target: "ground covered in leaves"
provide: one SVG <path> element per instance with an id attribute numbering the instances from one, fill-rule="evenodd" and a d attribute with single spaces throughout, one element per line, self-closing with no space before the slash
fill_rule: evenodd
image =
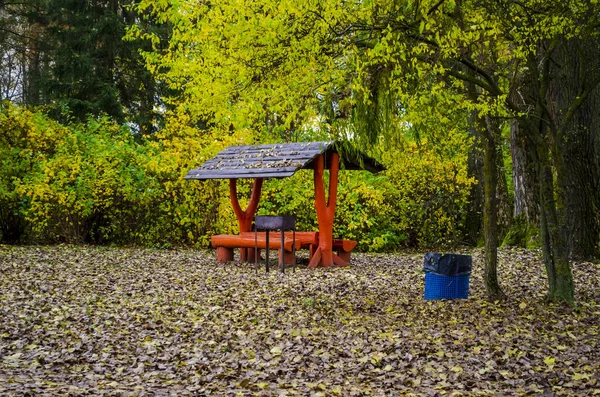
<path id="1" fill-rule="evenodd" d="M 153 251 L 147 250 L 68 247 L 0 247 L 0 395 L 301 395 L 305 396 L 418 395 L 545 395 L 600 396 L 600 264 L 578 263 L 574 265 L 578 307 L 573 311 L 545 302 L 546 281 L 537 252 L 508 249 L 501 251 L 500 278 L 508 299 L 502 302 L 488 302 L 483 292 L 481 255 L 476 251 L 469 299 L 460 301 L 423 301 L 422 255 L 355 255 L 351 268 L 266 274 L 240 264 L 216 265 L 213 252 L 186 250 Z"/>

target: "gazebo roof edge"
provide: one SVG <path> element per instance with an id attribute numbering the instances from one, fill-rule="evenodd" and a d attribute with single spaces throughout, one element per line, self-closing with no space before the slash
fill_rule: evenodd
<path id="1" fill-rule="evenodd" d="M 314 160 L 317 156 L 330 151 L 340 153 L 340 159 L 345 169 L 354 170 L 364 169 L 376 173 L 385 169 L 383 165 L 373 158 L 356 151 L 341 153 L 337 143 L 333 141 L 324 141 L 320 142 L 306 142 L 231 146 L 221 151 L 214 157 L 197 168 L 190 170 L 184 179 L 231 179 L 254 178 L 282 178 L 292 176 L 298 169 L 312 169 Z"/>

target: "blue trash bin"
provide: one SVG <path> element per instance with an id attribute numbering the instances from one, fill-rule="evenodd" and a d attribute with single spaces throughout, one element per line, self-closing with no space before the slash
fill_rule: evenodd
<path id="1" fill-rule="evenodd" d="M 472 257 L 468 255 L 427 253 L 424 262 L 425 279 L 424 298 L 427 300 L 452 299 L 467 299 L 468 297 L 470 274 L 472 267 Z"/>

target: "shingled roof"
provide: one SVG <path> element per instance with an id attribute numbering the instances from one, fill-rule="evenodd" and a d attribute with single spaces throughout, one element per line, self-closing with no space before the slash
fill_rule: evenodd
<path id="1" fill-rule="evenodd" d="M 345 150 L 342 154 L 338 151 L 336 143 L 332 141 L 323 142 L 309 142 L 255 145 L 231 146 L 222 151 L 213 158 L 204 163 L 201 167 L 189 171 L 184 179 L 230 179 L 253 178 L 282 178 L 292 176 L 298 169 L 313 169 L 313 159 L 326 152 L 336 152 L 340 153 L 340 161 L 345 169 L 352 170 L 367 170 L 374 173 L 384 170 L 384 166 L 372 158 L 360 153 L 348 154 Z"/>

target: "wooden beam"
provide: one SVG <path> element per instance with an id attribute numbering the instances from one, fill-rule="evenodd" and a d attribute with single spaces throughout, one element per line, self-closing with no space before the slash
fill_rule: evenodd
<path id="1" fill-rule="evenodd" d="M 237 179 L 229 179 L 230 187 L 230 198 L 238 223 L 240 233 L 251 231 L 252 221 L 256 212 L 259 202 L 262 188 L 263 180 L 262 178 L 255 178 L 253 185 L 250 201 L 246 210 L 242 210 L 237 195 Z M 253 255 L 253 252 L 249 253 L 250 250 L 246 248 L 240 248 L 240 259 L 243 261 L 248 261 L 249 257 Z"/>
<path id="2" fill-rule="evenodd" d="M 322 266 L 326 267 L 335 266 L 336 262 L 334 258 L 333 247 L 333 223 L 335 215 L 337 195 L 338 176 L 339 166 L 339 155 L 333 151 L 326 159 L 324 153 L 314 159 L 314 165 L 315 206 L 319 228 L 319 247 L 309 266 L 310 267 Z M 327 197 L 326 196 L 324 181 L 325 160 L 329 162 L 330 173 L 329 176 L 329 189 Z M 340 261 L 338 260 L 337 265 L 343 264 Z"/>

